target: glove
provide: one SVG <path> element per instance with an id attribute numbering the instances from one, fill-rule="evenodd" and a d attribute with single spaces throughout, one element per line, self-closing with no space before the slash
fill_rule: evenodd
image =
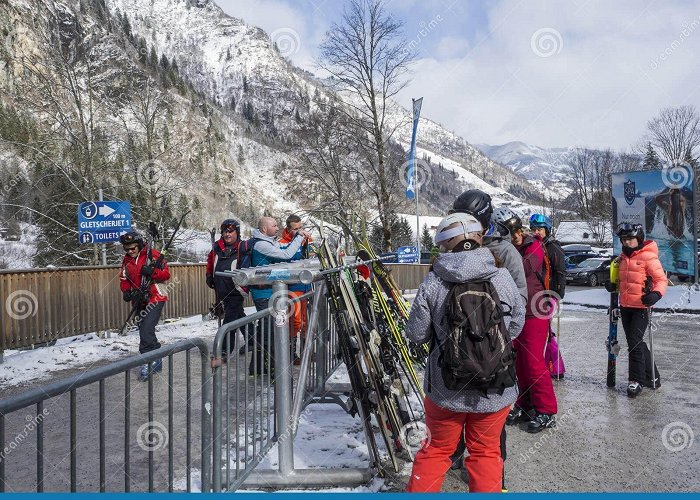
<path id="1" fill-rule="evenodd" d="M 149 277 L 153 274 L 154 270 L 154 267 L 149 265 L 144 265 L 141 269 L 141 273 L 139 273 L 143 276 Z"/>
<path id="2" fill-rule="evenodd" d="M 606 290 L 611 293 L 615 292 L 617 290 L 617 286 L 615 283 L 608 281 L 607 280 L 604 284 Z"/>
<path id="3" fill-rule="evenodd" d="M 130 289 L 130 290 L 123 292 L 123 299 L 125 302 L 129 302 L 132 300 L 133 296 L 133 290 Z"/>
<path id="4" fill-rule="evenodd" d="M 661 294 L 657 291 L 652 291 L 647 293 L 642 296 L 641 300 L 644 305 L 648 307 L 652 306 L 658 302 L 661 298 Z"/>
<path id="5" fill-rule="evenodd" d="M 206 283 L 209 288 L 214 289 L 215 287 L 214 281 L 214 277 L 210 275 L 207 275 L 206 278 Z"/>

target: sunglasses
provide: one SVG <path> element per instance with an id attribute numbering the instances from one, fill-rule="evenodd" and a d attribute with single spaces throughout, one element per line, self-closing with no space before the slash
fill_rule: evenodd
<path id="1" fill-rule="evenodd" d="M 232 233 L 236 232 L 236 229 L 234 228 L 226 228 L 224 231 L 224 233 Z"/>
<path id="2" fill-rule="evenodd" d="M 124 246 L 123 248 L 126 253 L 127 251 L 127 253 L 138 249 L 138 245 L 133 245 L 135 246 Z"/>

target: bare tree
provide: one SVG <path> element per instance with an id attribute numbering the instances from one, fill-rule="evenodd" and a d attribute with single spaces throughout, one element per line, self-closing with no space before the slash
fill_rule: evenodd
<path id="1" fill-rule="evenodd" d="M 356 147 L 362 154 L 365 167 L 364 184 L 373 194 L 376 199 L 382 229 L 384 249 L 391 250 L 391 222 L 398 202 L 396 194 L 401 174 L 399 168 L 401 161 L 397 163 L 390 158 L 389 144 L 395 129 L 391 129 L 386 120 L 390 101 L 406 86 L 409 67 L 415 56 L 402 34 L 402 23 L 386 13 L 382 0 L 351 0 L 339 23 L 335 23 L 327 33 L 320 48 L 321 54 L 319 65 L 333 76 L 342 90 L 349 92 L 349 118 L 354 121 L 361 132 L 355 138 Z"/>
<path id="2" fill-rule="evenodd" d="M 337 219 L 343 228 L 346 244 L 351 241 L 349 231 L 358 231 L 356 224 L 359 218 L 366 215 L 363 190 L 358 172 L 359 157 L 352 148 L 353 126 L 339 110 L 342 103 L 332 99 L 326 104 L 322 104 L 319 111 L 311 114 L 299 131 L 300 143 L 292 152 L 296 160 L 288 169 L 294 178 L 293 190 L 299 195 L 299 186 L 307 193 L 316 193 L 319 198 L 307 201 L 315 207 L 308 214 L 330 220 Z"/>
<path id="3" fill-rule="evenodd" d="M 682 106 L 675 108 L 666 108 L 661 111 L 658 116 L 648 122 L 647 127 L 649 131 L 651 144 L 659 150 L 663 158 L 670 164 L 691 160 L 697 160 L 700 153 L 700 117 L 693 106 Z"/>

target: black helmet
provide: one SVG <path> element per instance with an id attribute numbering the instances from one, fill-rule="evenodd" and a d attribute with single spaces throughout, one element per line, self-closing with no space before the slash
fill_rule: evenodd
<path id="1" fill-rule="evenodd" d="M 230 229 L 234 229 L 240 236 L 240 224 L 238 220 L 234 219 L 227 219 L 222 222 L 220 229 L 221 234 L 223 234 L 225 230 Z"/>
<path id="2" fill-rule="evenodd" d="M 130 231 L 123 234 L 119 237 L 119 240 L 122 245 L 128 245 L 133 243 L 137 243 L 139 250 L 143 249 L 145 243 L 143 238 L 140 233 L 134 231 Z"/>
<path id="3" fill-rule="evenodd" d="M 522 228 L 522 220 L 514 211 L 507 207 L 500 207 L 492 214 L 491 222 L 497 226 L 501 235 L 504 236 L 512 235 L 515 230 Z"/>
<path id="4" fill-rule="evenodd" d="M 616 233 L 622 242 L 623 238 L 624 239 L 636 238 L 639 244 L 641 246 L 645 238 L 645 234 L 643 228 L 641 224 L 624 223 L 620 223 L 617 228 Z"/>
<path id="5" fill-rule="evenodd" d="M 491 217 L 493 210 L 492 201 L 490 195 L 478 189 L 472 189 L 464 192 L 455 199 L 451 213 L 459 212 L 469 214 L 475 217 L 485 229 L 489 226 Z"/>

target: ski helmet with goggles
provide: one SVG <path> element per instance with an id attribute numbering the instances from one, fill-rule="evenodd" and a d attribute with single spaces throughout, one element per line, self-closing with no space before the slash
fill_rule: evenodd
<path id="1" fill-rule="evenodd" d="M 551 233 L 552 226 L 552 222 L 551 218 L 543 214 L 536 213 L 531 215 L 529 221 L 529 225 L 531 229 L 538 228 L 544 228 L 547 236 Z"/>
<path id="2" fill-rule="evenodd" d="M 641 224 L 624 223 L 620 223 L 617 228 L 616 233 L 620 240 L 633 238 L 637 239 L 639 245 L 642 245 L 645 235 L 643 228 Z"/>
<path id="3" fill-rule="evenodd" d="M 139 250 L 143 249 L 145 245 L 144 239 L 139 232 L 133 231 L 129 231 L 129 232 L 122 234 L 119 238 L 120 243 L 124 246 L 129 245 L 135 243 L 138 245 Z"/>
<path id="4" fill-rule="evenodd" d="M 473 233 L 482 234 L 484 229 L 480 222 L 472 215 L 460 212 L 447 215 L 440 223 L 437 228 L 434 240 L 436 246 L 440 247 L 441 251 L 446 251 L 445 243 L 456 237 L 463 237 L 464 241 L 456 246 L 461 246 L 460 250 L 469 250 L 480 247 L 480 243 L 469 236 Z M 455 251 L 454 248 L 449 251 Z"/>
<path id="5" fill-rule="evenodd" d="M 235 219 L 227 219 L 222 222 L 220 229 L 221 234 L 228 230 L 235 230 L 239 236 L 240 234 L 240 222 Z"/>
<path id="6" fill-rule="evenodd" d="M 511 209 L 507 207 L 500 207 L 494 211 L 491 220 L 494 224 L 496 224 L 502 236 L 508 236 L 518 229 L 522 229 L 522 222 L 520 217 Z"/>
<path id="7" fill-rule="evenodd" d="M 464 192 L 455 199 L 453 206 L 449 213 L 461 212 L 470 214 L 478 220 L 484 228 L 488 227 L 493 211 L 492 201 L 490 195 L 478 189 L 471 189 Z"/>

